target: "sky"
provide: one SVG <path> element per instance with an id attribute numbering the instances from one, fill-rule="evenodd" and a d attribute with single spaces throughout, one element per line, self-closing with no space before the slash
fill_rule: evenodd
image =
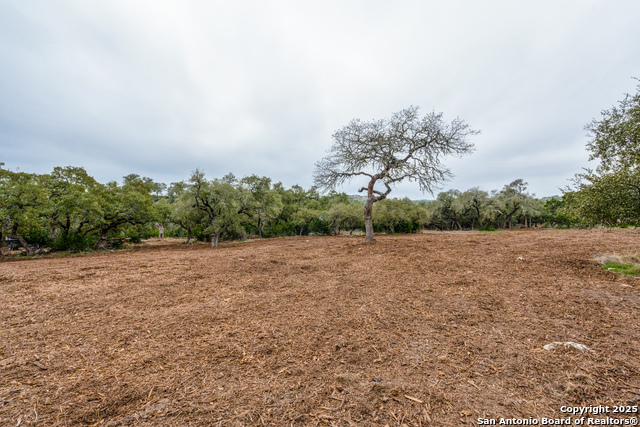
<path id="1" fill-rule="evenodd" d="M 636 0 L 562 0 L 529 2 L 514 0 L 381 1 L 375 0 L 310 1 L 82 0 L 0 0 L 0 160 L 8 169 L 47 174 L 56 166 L 82 166 L 100 182 L 119 181 L 131 172 L 166 184 L 187 179 L 197 167 L 211 179 L 228 174 L 266 176 L 289 187 L 296 184 L 309 188 L 313 183 L 314 164 L 328 153 L 334 133 L 355 118 L 366 120 L 383 119 L 412 105 L 424 112 L 442 112 L 446 121 L 459 117 L 482 134 L 472 137 L 476 152 L 462 158 L 449 158 L 445 162 L 455 177 L 440 188 L 465 190 L 477 186 L 490 192 L 520 178 L 529 183 L 529 191 L 539 197 L 557 195 L 583 167 L 595 167 L 585 147 L 589 139 L 583 127 L 635 89 L 640 72 L 640 2 Z M 417 184 L 404 183 L 397 186 L 389 197 L 434 198 L 419 191 Z M 353 194 L 366 183 L 356 179 L 337 190 Z"/>

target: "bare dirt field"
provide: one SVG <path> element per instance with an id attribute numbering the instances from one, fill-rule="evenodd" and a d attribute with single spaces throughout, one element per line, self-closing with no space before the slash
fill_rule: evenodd
<path id="1" fill-rule="evenodd" d="M 506 233 L 438 232 L 400 236 L 380 236 L 369 245 L 359 237 L 301 237 L 223 244 L 215 251 L 204 245 L 184 246 L 175 241 L 153 241 L 129 251 L 0 263 L 0 425 L 189 426 L 331 425 L 450 426 L 479 424 L 478 418 L 563 418 L 572 416 L 561 412 L 561 406 L 609 405 L 611 412 L 599 417 L 632 418 L 612 412 L 615 405 L 640 405 L 640 280 L 605 271 L 593 259 L 598 253 L 638 253 L 640 236 L 637 230 L 536 230 Z M 547 351 L 544 346 L 557 341 L 584 344 L 589 350 L 561 347 Z"/>

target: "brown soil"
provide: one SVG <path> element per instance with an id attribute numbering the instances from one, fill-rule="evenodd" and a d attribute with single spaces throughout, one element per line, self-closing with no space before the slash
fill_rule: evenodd
<path id="1" fill-rule="evenodd" d="M 637 253 L 640 236 L 636 230 L 546 231 L 499 233 L 430 233 L 400 236 L 380 236 L 371 244 L 349 237 L 301 237 L 223 244 L 215 251 L 204 245 L 185 246 L 173 241 L 155 242 L 126 251 L 78 257 L 52 258 L 0 263 L 0 425 L 136 425 L 149 426 L 366 425 L 394 426 L 478 424 L 477 418 L 567 418 L 560 410 L 561 405 L 639 405 L 640 395 L 640 280 L 605 271 L 593 259 L 600 253 Z M 592 350 L 583 352 L 572 348 L 543 349 L 544 345 L 557 341 L 582 343 Z"/>

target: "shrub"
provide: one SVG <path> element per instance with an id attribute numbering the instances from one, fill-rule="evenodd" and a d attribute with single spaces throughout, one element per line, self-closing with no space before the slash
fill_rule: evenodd
<path id="1" fill-rule="evenodd" d="M 51 243 L 51 248 L 55 251 L 65 251 L 78 252 L 83 251 L 95 245 L 97 238 L 92 235 L 83 235 L 75 233 L 70 233 L 67 235 L 60 234 L 53 239 Z"/>
<path id="2" fill-rule="evenodd" d="M 640 276 L 640 253 L 631 255 L 608 254 L 599 256 L 595 259 L 602 264 L 605 269 L 618 273 L 634 276 Z"/>

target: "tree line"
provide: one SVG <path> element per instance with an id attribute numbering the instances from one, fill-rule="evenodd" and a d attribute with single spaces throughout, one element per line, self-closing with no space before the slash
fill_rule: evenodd
<path id="1" fill-rule="evenodd" d="M 189 242 L 196 240 L 209 241 L 214 248 L 223 240 L 302 235 L 336 235 L 364 230 L 363 210 L 366 202 L 359 197 L 333 191 L 321 195 L 316 187 L 305 189 L 297 185 L 287 188 L 267 177 L 254 175 L 239 179 L 232 174 L 217 178 L 207 178 L 203 171 L 195 170 L 188 179 L 168 185 L 134 174 L 126 175 L 121 182 L 99 183 L 81 167 L 56 167 L 50 174 L 38 174 L 0 169 L 0 237 L 5 244 L 10 240 L 16 240 L 31 254 L 45 248 L 61 251 L 81 251 L 89 248 L 118 247 L 125 243 L 158 236 L 161 229 L 165 236 L 184 237 Z M 373 226 L 376 232 L 391 233 L 414 233 L 424 229 L 449 230 L 490 230 L 494 228 L 569 225 L 569 220 L 557 213 L 559 200 L 539 200 L 527 192 L 527 183 L 520 179 L 504 186 L 503 190 L 488 192 L 475 188 L 465 191 L 451 190 L 439 193 L 435 200 L 415 202 L 408 199 L 386 199 L 376 203 L 373 209 Z"/>
<path id="2" fill-rule="evenodd" d="M 365 122 L 354 120 L 333 135 L 334 142 L 329 155 L 316 164 L 315 186 L 308 190 L 296 185 L 288 189 L 266 177 L 254 175 L 238 179 L 232 174 L 210 179 L 200 170 L 193 171 L 189 179 L 168 185 L 134 174 L 126 175 L 121 182 L 99 183 L 81 167 L 56 167 L 49 175 L 6 170 L 0 162 L 0 244 L 21 245 L 30 254 L 43 249 L 78 251 L 89 248 L 114 247 L 161 234 L 209 241 L 214 248 L 223 240 L 299 235 L 327 235 L 366 230 L 367 241 L 373 239 L 373 232 L 411 233 L 426 229 L 449 230 L 489 230 L 500 228 L 551 226 L 640 226 L 640 84 L 635 94 L 630 94 L 585 127 L 591 139 L 587 145 L 592 160 L 601 161 L 595 170 L 587 169 L 575 177 L 574 184 L 564 190 L 562 197 L 539 199 L 527 191 L 527 183 L 520 178 L 490 193 L 476 187 L 465 191 L 451 190 L 439 193 L 435 200 L 416 202 L 406 199 L 388 199 L 391 186 L 406 179 L 418 182 L 422 190 L 430 191 L 452 174 L 439 160 L 445 155 L 470 153 L 474 147 L 466 139 L 476 133 L 458 118 L 447 124 L 440 113 L 418 114 L 418 107 L 411 107 L 394 114 L 390 119 Z M 363 176 L 370 182 L 359 190 L 367 196 L 352 196 L 332 190 L 345 182 Z M 376 182 L 384 184 L 386 190 L 375 190 Z"/>

